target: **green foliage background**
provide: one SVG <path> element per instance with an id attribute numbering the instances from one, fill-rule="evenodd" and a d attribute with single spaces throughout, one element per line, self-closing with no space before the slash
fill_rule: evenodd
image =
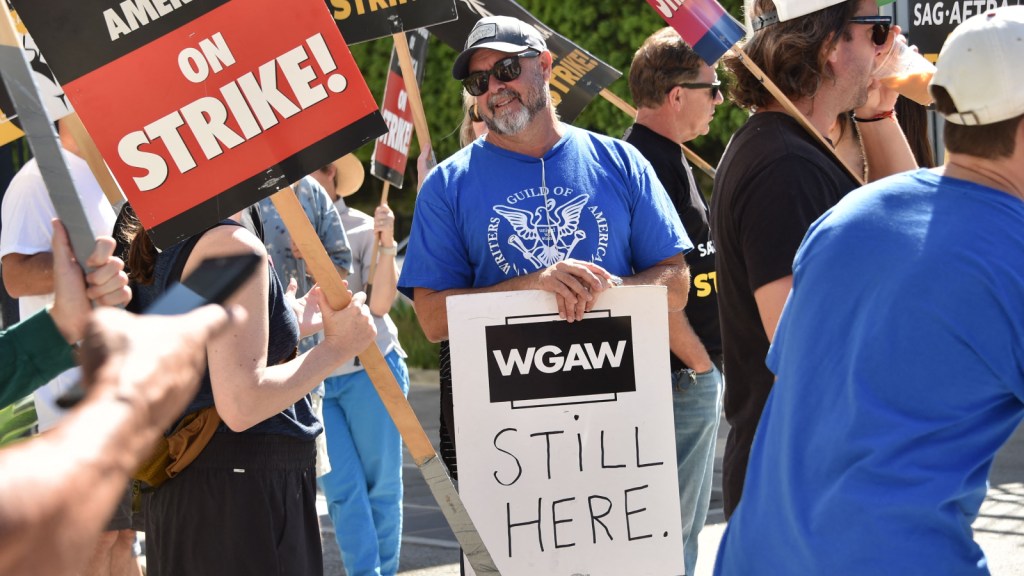
<path id="1" fill-rule="evenodd" d="M 644 0 L 583 0 L 576 2 L 545 0 L 517 0 L 519 4 L 547 25 L 623 73 L 622 77 L 608 88 L 631 104 L 627 79 L 632 55 L 648 35 L 665 25 L 659 14 Z M 451 78 L 450 71 L 456 52 L 431 35 L 429 42 L 427 62 L 421 93 L 434 149 L 439 160 L 445 158 L 458 148 L 458 130 L 462 117 L 460 84 Z M 687 145 L 710 163 L 716 165 L 731 135 L 747 115 L 728 101 L 718 108 L 710 133 Z M 350 47 L 353 55 L 374 96 L 381 101 L 393 43 L 390 39 L 379 39 Z M 582 113 L 573 125 L 619 138 L 632 121 L 624 113 L 599 96 Z M 407 236 L 411 223 L 415 192 L 415 159 L 420 151 L 414 136 L 404 188 L 389 191 L 389 203 L 396 214 L 396 237 L 401 239 Z M 361 191 L 348 199 L 350 204 L 369 213 L 380 200 L 382 181 L 368 175 Z M 742 0 L 719 0 L 735 18 L 741 19 Z M 371 142 L 356 153 L 368 165 L 373 148 Z M 710 179 L 703 179 L 700 183 L 706 194 L 710 192 Z"/>

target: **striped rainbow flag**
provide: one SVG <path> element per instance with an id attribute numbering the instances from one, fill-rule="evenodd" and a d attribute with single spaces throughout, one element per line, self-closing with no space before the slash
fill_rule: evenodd
<path id="1" fill-rule="evenodd" d="M 742 25 L 734 18 L 715 0 L 647 0 L 669 25 L 673 27 L 704 61 L 712 66 L 737 42 L 744 37 L 745 31 Z"/>

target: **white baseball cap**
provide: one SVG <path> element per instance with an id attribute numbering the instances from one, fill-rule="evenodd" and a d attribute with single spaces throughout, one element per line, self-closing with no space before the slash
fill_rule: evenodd
<path id="1" fill-rule="evenodd" d="M 776 7 L 780 21 L 787 21 L 796 18 L 845 2 L 845 0 L 775 0 L 774 3 Z"/>
<path id="2" fill-rule="evenodd" d="M 775 10 L 779 21 L 783 22 L 813 13 L 814 12 L 845 2 L 847 0 L 774 0 Z M 880 7 L 894 2 L 896 0 L 876 0 L 877 5 Z M 745 12 L 749 15 L 751 8 L 751 1 L 747 0 Z M 771 20 L 771 16 L 765 15 Z M 765 27 L 763 24 L 758 27 Z M 770 21 L 765 23 L 770 25 Z"/>
<path id="3" fill-rule="evenodd" d="M 940 53 L 935 74 L 929 86 L 944 88 L 949 95 L 958 112 L 944 115 L 946 120 L 959 125 L 986 125 L 1017 117 L 1024 114 L 1024 77 L 1007 68 L 1006 63 L 1019 62 L 1024 58 L 1024 6 L 1007 6 L 985 11 L 966 20 L 949 35 Z"/>

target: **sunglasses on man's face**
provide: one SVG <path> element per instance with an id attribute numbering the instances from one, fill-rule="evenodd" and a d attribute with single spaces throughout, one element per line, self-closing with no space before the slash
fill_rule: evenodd
<path id="1" fill-rule="evenodd" d="M 474 72 L 461 81 L 468 94 L 475 96 L 479 96 L 486 93 L 489 87 L 489 77 L 492 75 L 500 81 L 504 83 L 513 81 L 519 77 L 522 71 L 520 58 L 536 58 L 540 53 L 534 49 L 522 53 L 501 59 L 494 64 L 490 70 Z"/>
<path id="2" fill-rule="evenodd" d="M 887 40 L 892 21 L 891 16 L 858 16 L 850 18 L 849 22 L 855 24 L 869 25 L 872 26 L 872 42 L 877 46 L 883 46 Z"/>
<path id="3" fill-rule="evenodd" d="M 676 85 L 669 89 L 669 92 L 677 86 L 686 89 L 710 89 L 710 98 L 715 101 L 722 92 L 721 83 L 720 79 L 716 81 L 712 83 L 681 83 Z"/>

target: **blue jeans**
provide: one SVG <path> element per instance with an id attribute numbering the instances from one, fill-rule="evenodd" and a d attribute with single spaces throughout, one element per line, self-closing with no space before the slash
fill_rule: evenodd
<path id="1" fill-rule="evenodd" d="M 325 379 L 326 392 L 323 405 L 324 425 L 332 471 L 321 478 L 321 482 L 344 565 L 348 576 L 394 576 L 398 570 L 402 525 L 402 440 L 367 374 L 364 370 Z M 409 383 L 408 370 L 403 359 L 394 350 L 385 358 L 404 394 L 408 395 Z"/>
<path id="2" fill-rule="evenodd" d="M 683 531 L 685 573 L 689 576 L 694 575 L 698 550 L 698 536 L 705 523 L 711 498 L 716 441 L 723 398 L 723 375 L 716 367 L 707 373 L 697 374 L 690 370 L 679 370 L 673 374 L 673 403 L 675 423 L 680 505 Z"/>

